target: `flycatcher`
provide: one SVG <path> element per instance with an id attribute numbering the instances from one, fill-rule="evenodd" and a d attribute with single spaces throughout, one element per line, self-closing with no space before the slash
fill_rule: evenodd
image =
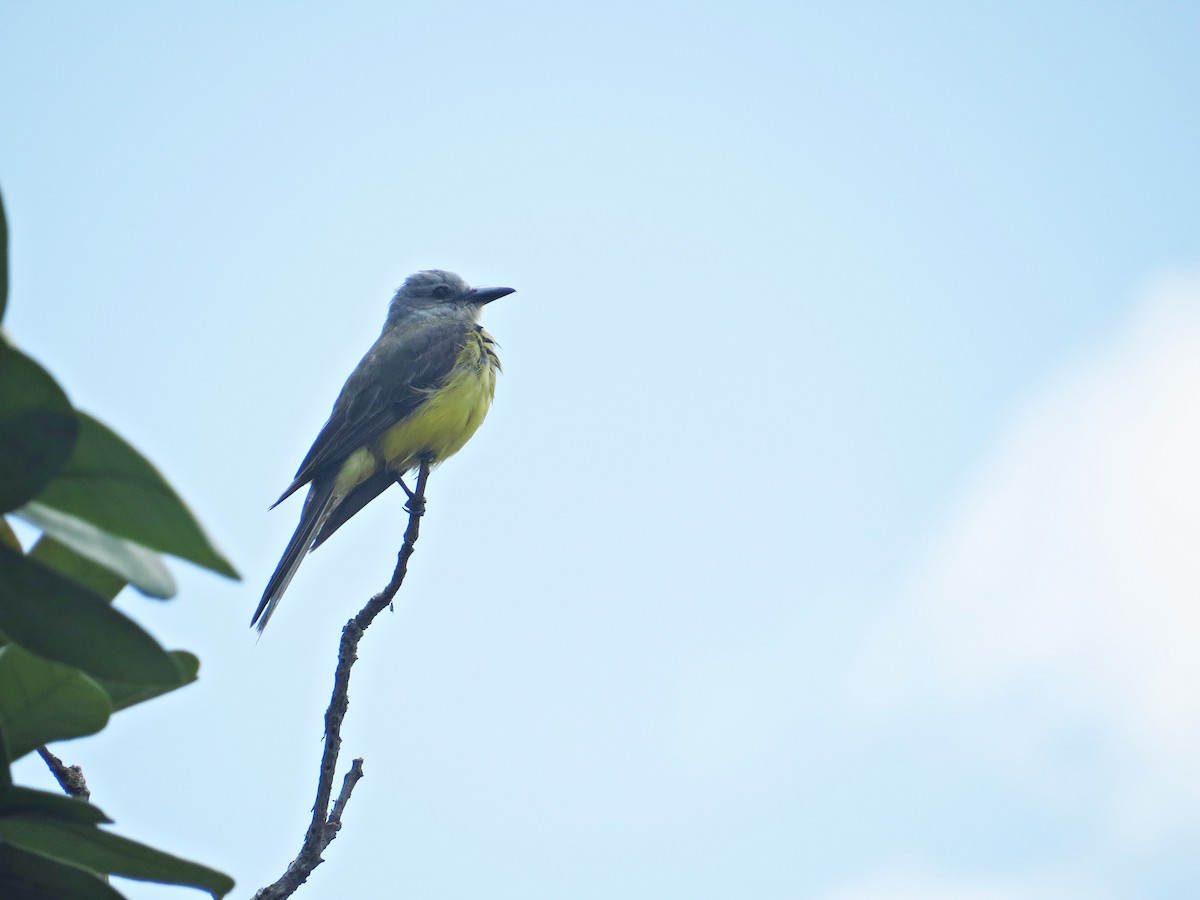
<path id="1" fill-rule="evenodd" d="M 444 270 L 426 270 L 410 276 L 393 296 L 382 333 L 346 381 L 327 420 L 287 489 L 271 509 L 305 485 L 310 485 L 298 525 L 271 578 L 251 622 L 262 633 L 305 555 L 324 541 L 369 502 L 422 462 L 440 463 L 461 449 L 482 423 L 492 402 L 500 364 L 492 337 L 477 323 L 483 306 L 515 291 L 509 287 L 471 288 L 462 278 Z"/>

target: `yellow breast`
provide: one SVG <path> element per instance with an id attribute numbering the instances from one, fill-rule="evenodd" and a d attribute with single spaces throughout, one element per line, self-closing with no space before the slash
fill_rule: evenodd
<path id="1" fill-rule="evenodd" d="M 384 460 L 390 470 L 403 471 L 415 467 L 421 455 L 429 454 L 434 463 L 440 463 L 461 449 L 483 422 L 493 400 L 499 364 L 490 336 L 481 329 L 476 329 L 468 339 L 445 386 L 430 395 L 428 401 L 409 417 L 388 429 L 375 446 L 375 454 Z"/>

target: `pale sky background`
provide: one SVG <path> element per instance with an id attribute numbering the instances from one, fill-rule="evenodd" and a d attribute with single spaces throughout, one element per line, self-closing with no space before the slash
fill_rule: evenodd
<path id="1" fill-rule="evenodd" d="M 246 577 L 239 585 L 179 563 L 180 597 L 163 605 L 131 593 L 118 602 L 169 646 L 193 649 L 204 661 L 199 684 L 117 716 L 102 735 L 55 747 L 85 769 L 97 802 L 125 834 L 230 871 L 243 898 L 283 872 L 308 820 L 339 628 L 389 577 L 404 524 L 400 494 L 390 492 L 305 563 L 261 643 L 246 626 L 299 513 L 298 499 L 268 513 L 381 324 L 390 292 L 413 270 L 438 266 L 519 291 L 485 311 L 506 367 L 491 416 L 472 443 L 430 479 L 430 511 L 398 606 L 367 633 L 354 674 L 342 761 L 367 760 L 341 834 L 299 898 L 956 900 L 1194 897 L 1200 887 L 1200 468 L 1200 5 L 1189 3 L 1011 3 L 205 4 L 8 2 L 0 15 L 0 175 L 12 231 L 12 294 L 5 324 L 17 343 L 55 372 L 74 401 L 124 434 L 167 474 Z M 180 889 L 121 883 L 131 899 L 200 896 Z M 39 763 L 22 763 L 22 782 L 50 785 Z"/>

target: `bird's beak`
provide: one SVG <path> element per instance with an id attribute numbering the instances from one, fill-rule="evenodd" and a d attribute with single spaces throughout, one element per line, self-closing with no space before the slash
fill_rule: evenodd
<path id="1" fill-rule="evenodd" d="M 481 287 L 472 289 L 463 299 L 467 304 L 483 305 L 491 302 L 504 296 L 514 293 L 515 289 L 507 287 Z"/>

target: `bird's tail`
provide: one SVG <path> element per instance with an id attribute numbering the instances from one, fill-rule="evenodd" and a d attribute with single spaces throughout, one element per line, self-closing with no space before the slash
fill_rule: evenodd
<path id="1" fill-rule="evenodd" d="M 303 509 L 299 523 L 266 587 L 264 593 L 251 621 L 252 626 L 257 625 L 258 633 L 262 633 L 301 563 L 311 548 L 315 536 L 334 508 L 334 479 L 330 478 L 325 484 L 313 483 Z"/>

